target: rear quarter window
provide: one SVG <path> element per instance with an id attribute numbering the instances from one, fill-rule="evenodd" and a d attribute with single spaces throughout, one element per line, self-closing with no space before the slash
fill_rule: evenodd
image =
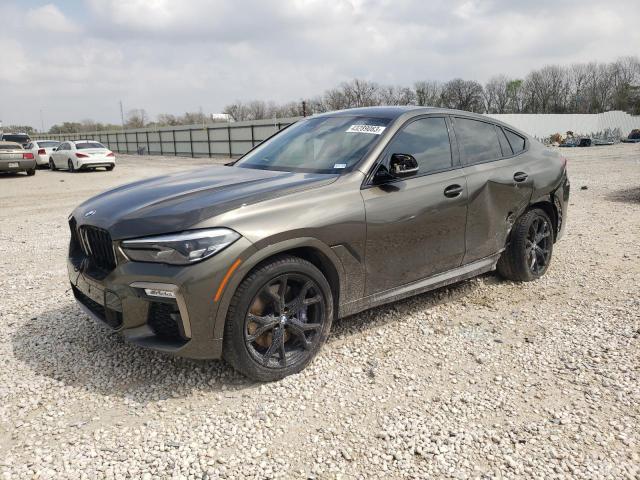
<path id="1" fill-rule="evenodd" d="M 509 130 L 505 130 L 505 133 L 513 150 L 513 152 L 517 154 L 525 149 L 525 139 L 521 136 Z"/>

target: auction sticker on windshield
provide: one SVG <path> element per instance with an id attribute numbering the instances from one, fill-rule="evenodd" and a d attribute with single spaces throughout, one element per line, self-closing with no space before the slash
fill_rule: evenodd
<path id="1" fill-rule="evenodd" d="M 378 135 L 382 134 L 386 127 L 382 126 L 368 125 L 361 124 L 359 125 L 351 125 L 345 133 L 365 133 Z"/>

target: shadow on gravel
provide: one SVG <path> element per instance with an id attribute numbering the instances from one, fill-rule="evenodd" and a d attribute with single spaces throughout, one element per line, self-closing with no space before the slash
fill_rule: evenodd
<path id="1" fill-rule="evenodd" d="M 619 190 L 611 193 L 606 196 L 607 200 L 625 203 L 640 204 L 640 186 L 635 188 Z"/>
<path id="2" fill-rule="evenodd" d="M 240 390 L 260 387 L 259 383 L 253 382 L 236 372 L 223 361 L 202 361 L 173 357 L 129 344 L 106 327 L 90 319 L 71 302 L 64 302 L 65 306 L 41 312 L 37 317 L 31 318 L 14 333 L 12 341 L 14 358 L 27 364 L 35 373 L 65 384 L 103 395 L 127 398 L 144 404 L 170 398 L 185 398 L 196 392 L 213 392 L 225 390 Z M 473 292 L 477 285 L 476 281 L 471 280 L 351 316 L 334 323 L 328 344 L 335 344 L 354 334 L 360 334 L 398 320 L 402 317 L 415 315 L 439 304 L 453 302 Z M 486 274 L 484 282 L 495 282 L 495 277 Z"/>

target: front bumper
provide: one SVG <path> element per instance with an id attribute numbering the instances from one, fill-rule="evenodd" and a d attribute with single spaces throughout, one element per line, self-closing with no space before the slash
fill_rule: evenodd
<path id="1" fill-rule="evenodd" d="M 82 310 L 90 316 L 118 332 L 127 340 L 138 345 L 171 354 L 192 358 L 220 358 L 222 354 L 222 338 L 214 337 L 214 324 L 219 305 L 214 300 L 215 294 L 227 271 L 237 258 L 243 258 L 254 250 L 249 240 L 241 238 L 218 254 L 202 262 L 187 266 L 175 266 L 127 261 L 120 252 L 116 268 L 102 278 L 84 264 L 82 259 L 71 252 L 67 264 L 73 294 Z M 175 298 L 164 298 L 146 295 L 145 288 L 151 288 L 174 291 Z"/>

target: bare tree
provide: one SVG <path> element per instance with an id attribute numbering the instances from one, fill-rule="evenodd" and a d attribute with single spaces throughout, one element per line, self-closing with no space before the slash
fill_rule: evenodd
<path id="1" fill-rule="evenodd" d="M 441 106 L 442 90 L 442 84 L 436 81 L 419 81 L 414 84 L 414 88 L 416 97 L 416 104 L 422 106 L 432 106 L 437 107 Z"/>
<path id="2" fill-rule="evenodd" d="M 125 125 L 128 128 L 140 128 L 144 127 L 147 123 L 148 117 L 146 111 L 143 109 L 134 109 L 129 111 L 127 115 L 127 119 Z"/>
<path id="3" fill-rule="evenodd" d="M 483 99 L 483 87 L 477 82 L 458 78 L 448 82 L 443 86 L 442 97 L 443 104 L 448 108 L 452 108 L 457 109 L 475 112 L 481 112 L 484 110 Z"/>
<path id="4" fill-rule="evenodd" d="M 484 92 L 485 108 L 488 113 L 506 113 L 510 99 L 508 86 L 510 81 L 505 75 L 499 75 L 491 78 L 486 84 L 484 88 Z"/>

